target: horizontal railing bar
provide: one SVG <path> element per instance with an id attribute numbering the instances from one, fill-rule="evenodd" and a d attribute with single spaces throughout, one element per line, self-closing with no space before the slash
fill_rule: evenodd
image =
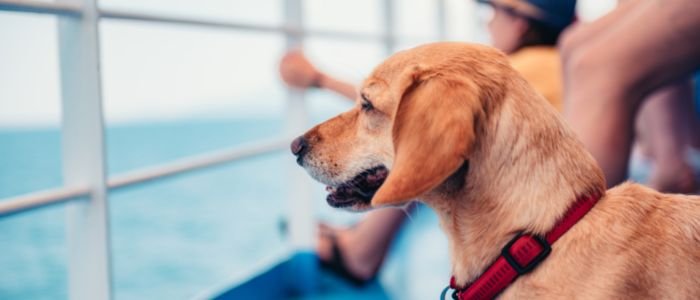
<path id="1" fill-rule="evenodd" d="M 319 30 L 307 29 L 302 33 L 307 37 L 320 37 L 327 38 L 340 39 L 363 40 L 373 42 L 381 42 L 386 40 L 388 38 L 384 35 L 379 34 L 359 33 L 350 32 L 327 30 Z"/>
<path id="2" fill-rule="evenodd" d="M 90 191 L 88 187 L 59 187 L 61 188 L 50 189 L 10 198 L 4 200 L 0 200 L 0 217 L 6 216 L 38 208 L 69 201 L 84 197 L 89 195 Z"/>
<path id="3" fill-rule="evenodd" d="M 281 138 L 232 148 L 180 159 L 160 166 L 150 167 L 116 176 L 108 180 L 108 187 L 110 191 L 121 188 L 151 181 L 163 179 L 188 172 L 223 164 L 260 155 L 267 154 L 287 148 L 289 138 Z M 91 191 L 86 187 L 61 187 L 0 200 L 0 218 L 10 215 L 51 205 L 69 201 L 88 196 Z"/>
<path id="4" fill-rule="evenodd" d="M 275 26 L 251 24 L 231 22 L 218 21 L 185 17 L 160 15 L 155 14 L 126 11 L 110 9 L 100 9 L 100 16 L 103 18 L 151 22 L 198 26 L 228 29 L 250 30 L 254 31 L 271 32 L 283 32 L 294 33 L 294 30 L 281 26 Z"/>
<path id="5" fill-rule="evenodd" d="M 321 30 L 309 30 L 303 31 L 284 26 L 278 26 L 254 24 L 230 22 L 218 21 L 186 17 L 152 14 L 110 9 L 101 9 L 100 14 L 102 18 L 111 19 L 151 22 L 208 27 L 226 29 L 249 30 L 253 31 L 270 32 L 286 33 L 290 34 L 318 36 L 322 37 L 351 39 L 373 41 L 383 40 L 385 36 L 361 33 Z"/>
<path id="6" fill-rule="evenodd" d="M 215 21 L 211 20 L 161 15 L 123 11 L 108 9 L 101 9 L 101 17 L 109 19 L 117 19 L 137 21 L 154 22 L 198 26 L 228 29 L 249 30 L 267 32 L 277 32 L 293 34 L 302 34 L 323 37 L 353 39 L 358 40 L 377 41 L 386 38 L 381 35 L 375 35 L 363 33 L 358 33 L 338 31 L 320 30 L 307 30 L 303 32 L 300 30 L 295 30 L 289 27 L 229 22 Z"/>
<path id="7" fill-rule="evenodd" d="M 17 0 L 0 0 L 0 11 L 24 12 L 46 14 L 70 16 L 79 16 L 82 14 L 80 5 L 73 5 L 68 3 L 48 2 Z"/>
<path id="8" fill-rule="evenodd" d="M 185 17 L 161 15 L 156 14 L 142 13 L 110 9 L 100 9 L 100 18 L 163 23 L 181 25 L 207 27 L 213 28 L 242 30 L 266 32 L 274 32 L 327 38 L 361 40 L 374 42 L 386 40 L 386 36 L 379 34 L 359 33 L 328 30 L 307 30 L 303 31 L 284 26 L 278 26 L 254 24 L 230 22 L 219 21 Z M 31 1 L 13 0 L 0 0 L 0 11 L 12 11 L 64 15 L 81 16 L 80 6 L 61 3 Z"/>
<path id="9" fill-rule="evenodd" d="M 278 151 L 287 147 L 289 143 L 289 139 L 283 138 L 233 148 L 185 158 L 159 166 L 145 168 L 114 177 L 108 180 L 108 186 L 110 191 L 116 189 L 161 179 L 200 169 L 214 166 L 259 155 L 267 154 L 273 152 Z"/>

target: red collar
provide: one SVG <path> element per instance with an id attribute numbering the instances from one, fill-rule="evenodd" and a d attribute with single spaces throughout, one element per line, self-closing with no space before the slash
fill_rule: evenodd
<path id="1" fill-rule="evenodd" d="M 451 297 L 455 300 L 493 299 L 520 276 L 531 271 L 548 256 L 551 251 L 551 245 L 590 211 L 600 198 L 599 195 L 580 197 L 568 210 L 562 219 L 543 237 L 527 234 L 518 234 L 502 249 L 502 253 L 491 266 L 489 266 L 483 274 L 465 288 L 460 288 L 456 286 L 454 277 L 451 278 L 449 287 L 444 290 L 442 299 L 449 288 L 456 290 Z"/>

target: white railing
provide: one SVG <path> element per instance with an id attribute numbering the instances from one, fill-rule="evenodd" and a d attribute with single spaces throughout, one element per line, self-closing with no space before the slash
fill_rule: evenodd
<path id="1" fill-rule="evenodd" d="M 74 200 L 81 197 L 89 196 L 90 190 L 87 186 L 82 186 L 80 187 L 65 187 L 45 190 L 24 195 L 5 199 L 0 201 L 0 217 L 6 216 L 30 210 Z"/>
<path id="2" fill-rule="evenodd" d="M 231 162 L 281 150 L 288 147 L 289 142 L 287 138 L 258 142 L 254 144 L 241 146 L 230 149 L 226 149 L 176 160 L 164 165 L 154 166 L 118 175 L 108 179 L 107 187 L 110 192 L 125 187 L 129 187 L 186 173 Z M 91 190 L 86 186 L 66 187 L 51 189 L 11 198 L 0 200 L 0 217 L 6 216 L 51 205 L 57 204 L 89 196 Z"/>
<path id="3" fill-rule="evenodd" d="M 80 16 L 82 13 L 81 6 L 73 3 L 51 2 L 30 1 L 20 0 L 4 0 L 0 2 L 0 11 L 5 11 L 24 12 L 71 16 Z"/>
<path id="4" fill-rule="evenodd" d="M 165 165 L 146 168 L 107 179 L 105 168 L 104 125 L 102 106 L 101 75 L 99 69 L 99 20 L 103 18 L 154 22 L 224 29 L 283 33 L 286 37 L 288 49 L 299 46 L 305 36 L 325 36 L 346 39 L 383 42 L 388 55 L 396 49 L 396 36 L 393 23 L 395 0 L 383 0 L 385 12 L 385 30 L 380 35 L 318 30 L 304 30 L 302 26 L 302 0 L 285 0 L 285 24 L 281 26 L 270 26 L 161 15 L 115 10 L 99 9 L 96 0 L 59 0 L 52 2 L 13 0 L 0 0 L 0 11 L 47 14 L 59 16 L 58 31 L 60 58 L 63 121 L 62 126 L 63 174 L 65 186 L 0 200 L 0 217 L 16 214 L 51 205 L 62 204 L 67 205 L 69 295 L 71 299 L 108 299 L 112 298 L 107 201 L 108 191 L 162 179 L 200 169 L 277 151 L 287 147 L 290 138 L 267 141 L 178 160 Z M 313 204 L 311 194 L 310 182 L 297 167 L 289 170 L 293 196 L 289 210 L 289 228 L 291 249 L 310 250 L 314 244 Z M 307 125 L 307 113 L 303 103 L 303 93 L 289 91 L 289 106 L 287 110 L 287 135 L 302 132 Z M 445 0 L 437 0 L 439 37 L 445 38 Z"/>

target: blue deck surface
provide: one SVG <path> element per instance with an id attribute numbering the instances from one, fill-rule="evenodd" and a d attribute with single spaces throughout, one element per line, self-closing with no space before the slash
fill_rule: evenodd
<path id="1" fill-rule="evenodd" d="M 378 300 L 391 299 L 377 279 L 361 287 L 355 286 L 324 270 L 317 270 L 308 267 L 316 263 L 317 257 L 311 253 L 297 253 L 288 260 L 283 261 L 258 275 L 227 291 L 214 298 L 218 300 L 263 299 L 306 299 L 310 300 L 335 299 L 359 299 Z"/>
<path id="2" fill-rule="evenodd" d="M 412 215 L 395 241 L 385 264 L 377 279 L 362 287 L 358 287 L 344 280 L 331 272 L 318 268 L 318 257 L 313 253 L 295 253 L 265 268 L 242 282 L 232 284 L 229 289 L 216 292 L 211 297 L 222 300 L 235 299 L 305 299 L 324 300 L 357 299 L 379 300 L 388 299 L 430 299 L 437 298 L 449 279 L 449 259 L 447 253 L 447 245 L 444 235 L 437 226 L 437 216 L 426 206 L 420 206 Z"/>

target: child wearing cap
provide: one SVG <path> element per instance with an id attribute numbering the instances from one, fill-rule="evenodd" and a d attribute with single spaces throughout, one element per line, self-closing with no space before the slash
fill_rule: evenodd
<path id="1" fill-rule="evenodd" d="M 563 30 L 575 21 L 575 14 L 576 0 L 478 0 L 478 2 L 489 4 L 493 9 L 493 15 L 488 25 L 493 46 L 509 55 L 513 67 L 520 72 L 523 77 L 553 105 L 560 111 L 563 107 L 562 100 L 562 82 L 560 57 L 557 50 L 556 45 Z"/>

